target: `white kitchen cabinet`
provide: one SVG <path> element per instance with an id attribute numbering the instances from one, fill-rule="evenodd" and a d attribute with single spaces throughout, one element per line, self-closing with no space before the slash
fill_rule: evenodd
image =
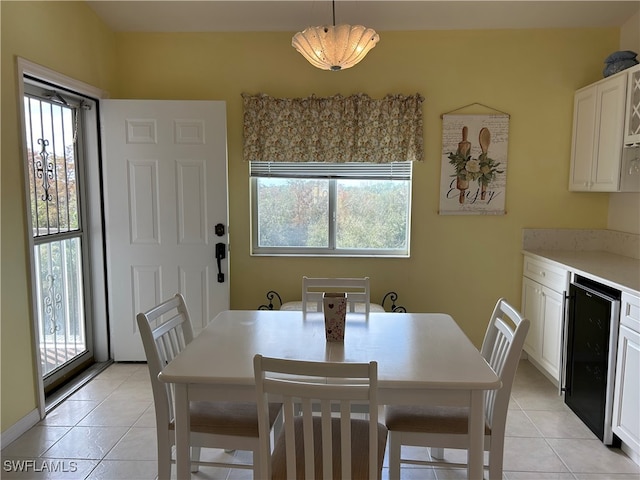
<path id="1" fill-rule="evenodd" d="M 539 320 L 542 316 L 541 300 L 542 296 L 542 286 L 536 282 L 526 277 L 523 277 L 522 296 L 522 303 L 521 307 L 522 313 L 525 317 L 530 320 L 530 327 L 524 343 L 524 349 L 530 357 L 539 358 L 540 347 L 542 340 L 543 323 Z"/>
<path id="2" fill-rule="evenodd" d="M 640 456 L 640 298 L 623 292 L 621 304 L 621 313 L 614 390 L 613 432 L 622 440 L 623 444 L 635 454 Z"/>
<path id="3" fill-rule="evenodd" d="M 621 72 L 577 91 L 574 98 L 573 134 L 569 190 L 576 191 L 592 191 L 611 192 L 618 191 L 620 186 L 620 171 L 622 158 L 623 136 L 625 124 L 625 110 L 627 79 L 627 72 Z"/>
<path id="4" fill-rule="evenodd" d="M 523 271 L 522 310 L 525 317 L 529 319 L 531 323 L 529 332 L 525 340 L 524 350 L 538 367 L 542 368 L 549 377 L 559 383 L 561 375 L 561 348 L 564 313 L 564 298 L 569 274 L 567 270 L 552 264 L 530 257 L 525 255 Z"/>
<path id="5" fill-rule="evenodd" d="M 624 146 L 640 146 L 640 64 L 626 70 L 627 74 L 628 84 L 627 82 L 625 127 L 624 134 Z"/>

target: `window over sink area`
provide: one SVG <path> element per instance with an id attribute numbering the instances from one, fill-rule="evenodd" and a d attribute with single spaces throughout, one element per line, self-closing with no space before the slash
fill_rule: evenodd
<path id="1" fill-rule="evenodd" d="M 250 162 L 252 238 L 252 255 L 361 256 L 409 257 L 412 162 L 375 163 L 269 162 Z"/>

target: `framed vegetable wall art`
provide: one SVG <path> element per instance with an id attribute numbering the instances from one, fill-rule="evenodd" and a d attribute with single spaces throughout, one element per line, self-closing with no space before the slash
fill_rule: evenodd
<path id="1" fill-rule="evenodd" d="M 467 114 L 443 114 L 442 155 L 439 214 L 444 215 L 505 215 L 505 207 L 509 114 L 497 114 L 473 115 Z"/>

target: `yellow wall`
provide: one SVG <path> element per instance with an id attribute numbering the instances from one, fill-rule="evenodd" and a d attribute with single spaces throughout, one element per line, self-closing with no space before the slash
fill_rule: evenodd
<path id="1" fill-rule="evenodd" d="M 115 96 L 129 98 L 226 99 L 228 114 L 232 308 L 252 308 L 264 302 L 267 290 L 276 289 L 287 301 L 299 297 L 301 275 L 370 275 L 374 297 L 378 299 L 391 288 L 399 292 L 401 303 L 411 311 L 450 311 L 475 343 L 480 343 L 492 305 L 500 295 L 520 305 L 522 227 L 606 228 L 608 194 L 579 194 L 567 192 L 574 90 L 600 78 L 603 59 L 618 47 L 618 29 L 576 30 L 381 32 L 381 40 L 360 65 L 340 73 L 315 70 L 290 45 L 290 33 L 150 34 L 118 34 L 118 84 Z M 249 256 L 249 185 L 246 165 L 242 159 L 242 92 L 287 96 L 327 95 L 363 92 L 378 97 L 388 93 L 422 93 L 425 97 L 425 161 L 415 165 L 411 249 L 411 259 L 367 259 L 261 258 Z M 438 216 L 441 134 L 441 114 L 476 101 L 511 114 L 506 206 L 506 217 Z"/>
<path id="2" fill-rule="evenodd" d="M 17 54 L 111 92 L 111 98 L 210 99 L 227 101 L 228 117 L 232 308 L 257 308 L 267 290 L 276 289 L 287 299 L 298 298 L 301 275 L 370 275 L 375 299 L 394 288 L 409 311 L 445 311 L 451 313 L 476 344 L 480 343 L 492 305 L 500 295 L 519 305 L 521 274 L 521 229 L 525 227 L 606 228 L 608 194 L 568 193 L 568 181 L 573 91 L 600 78 L 603 59 L 618 47 L 619 29 L 604 29 L 396 32 L 381 32 L 381 41 L 360 65 L 342 72 L 324 72 L 311 67 L 290 45 L 291 33 L 209 33 L 193 34 L 109 33 L 82 4 L 16 4 L 2 1 L 2 431 L 35 407 L 31 354 L 27 266 L 24 231 L 24 201 L 17 138 L 15 84 L 12 55 Z M 388 93 L 420 93 L 425 96 L 425 161 L 415 165 L 411 259 L 354 259 L 254 258 L 249 255 L 249 185 L 246 165 L 242 160 L 242 92 L 287 96 L 347 94 L 363 92 L 378 98 Z M 511 114 L 506 203 L 506 217 L 438 216 L 441 136 L 441 114 L 476 101 Z"/>
<path id="3" fill-rule="evenodd" d="M 17 103 L 18 84 L 16 73 L 16 56 L 20 56 L 74 78 L 103 89 L 111 89 L 114 72 L 114 36 L 83 2 L 15 2 L 1 1 L 0 5 L 1 13 L 1 123 L 1 229 L 2 233 L 1 256 L 1 431 L 5 430 L 36 407 L 35 368 L 33 363 L 27 246 L 25 234 L 25 201 Z"/>

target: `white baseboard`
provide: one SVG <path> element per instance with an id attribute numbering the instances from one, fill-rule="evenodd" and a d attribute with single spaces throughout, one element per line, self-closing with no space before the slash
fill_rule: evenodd
<path id="1" fill-rule="evenodd" d="M 38 409 L 34 409 L 28 414 L 2 433 L 0 437 L 0 448 L 4 449 L 8 445 L 25 433 L 40 421 L 40 417 Z"/>

